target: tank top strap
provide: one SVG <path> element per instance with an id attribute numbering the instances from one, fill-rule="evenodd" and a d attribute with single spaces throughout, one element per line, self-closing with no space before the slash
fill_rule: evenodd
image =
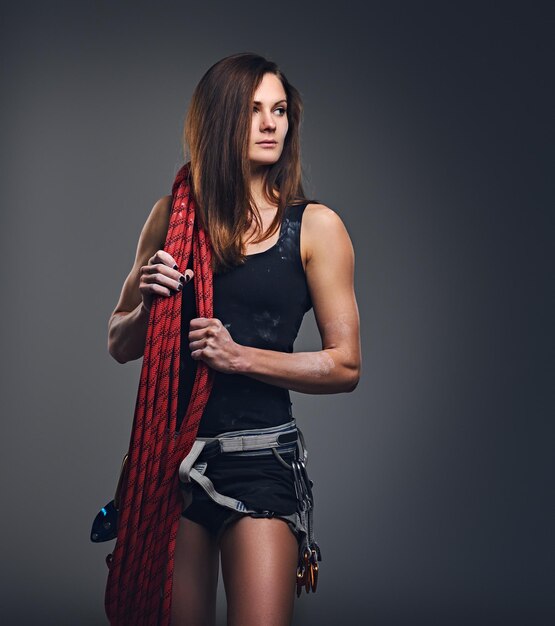
<path id="1" fill-rule="evenodd" d="M 308 203 L 306 201 L 305 203 L 290 205 L 287 208 L 285 216 L 287 220 L 293 224 L 300 224 L 302 217 L 304 211 Z"/>
<path id="2" fill-rule="evenodd" d="M 282 260 L 289 260 L 295 262 L 304 276 L 304 271 L 302 261 L 300 243 L 300 233 L 303 213 L 308 203 L 305 202 L 300 204 L 288 205 L 286 209 L 277 248 L 280 254 Z"/>

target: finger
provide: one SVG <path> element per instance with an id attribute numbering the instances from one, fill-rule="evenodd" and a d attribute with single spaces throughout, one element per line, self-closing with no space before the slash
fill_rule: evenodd
<path id="1" fill-rule="evenodd" d="M 151 285 L 149 286 L 159 285 L 175 292 L 179 291 L 183 288 L 183 284 L 178 280 L 176 280 L 163 273 L 164 269 L 160 269 L 160 271 L 152 273 L 144 273 L 141 278 L 141 285 Z"/>
<path id="2" fill-rule="evenodd" d="M 199 329 L 194 331 L 190 331 L 188 335 L 188 340 L 191 341 L 197 341 L 201 339 L 206 336 L 206 329 Z"/>
<path id="3" fill-rule="evenodd" d="M 201 339 L 193 341 L 189 343 L 189 347 L 190 351 L 201 350 L 207 347 L 207 341 L 205 338 L 201 338 Z"/>
<path id="4" fill-rule="evenodd" d="M 190 278 L 173 269 L 162 263 L 157 263 L 141 267 L 141 275 L 145 277 L 145 281 L 148 282 L 157 281 L 176 291 L 180 290 L 180 285 L 183 286 Z"/>
<path id="5" fill-rule="evenodd" d="M 212 319 L 212 318 L 198 317 L 200 318 L 195 318 L 191 319 L 190 324 L 190 329 L 195 330 L 203 328 L 205 328 L 210 325 L 213 320 Z"/>
<path id="6" fill-rule="evenodd" d="M 187 283 L 193 277 L 194 273 L 192 269 L 186 269 L 183 275 L 179 270 L 178 266 L 175 262 L 175 259 L 168 253 L 164 250 L 160 249 L 149 260 L 147 265 L 145 271 L 149 272 L 154 271 L 160 271 L 179 281 L 183 284 Z"/>
<path id="7" fill-rule="evenodd" d="M 177 263 L 173 257 L 166 251 L 160 248 L 153 256 L 149 261 L 149 265 L 150 264 L 162 263 L 173 269 L 178 269 Z"/>
<path id="8" fill-rule="evenodd" d="M 150 284 L 148 285 L 141 285 L 140 289 L 143 294 L 163 296 L 169 296 L 176 292 L 161 285 L 155 284 Z"/>

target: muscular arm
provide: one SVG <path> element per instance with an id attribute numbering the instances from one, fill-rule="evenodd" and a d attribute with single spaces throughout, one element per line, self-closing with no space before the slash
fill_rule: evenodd
<path id="1" fill-rule="evenodd" d="M 361 365 L 361 353 L 359 329 L 359 316 L 354 289 L 354 253 L 351 241 L 343 222 L 335 212 L 323 205 L 308 205 L 303 220 L 303 235 L 308 236 L 306 274 L 316 319 L 322 342 L 322 351 L 287 353 L 250 347 L 241 346 L 236 371 L 262 381 L 303 393 L 324 394 L 354 391 L 359 381 Z"/>
<path id="2" fill-rule="evenodd" d="M 168 226 L 171 207 L 171 196 L 165 196 L 156 202 L 142 230 L 138 244 L 134 264 L 123 285 L 119 300 L 108 321 L 108 351 L 113 358 L 120 363 L 138 359 L 144 354 L 144 350 L 149 317 L 148 311 L 144 308 L 140 290 L 139 291 L 140 278 L 139 269 L 164 245 Z"/>

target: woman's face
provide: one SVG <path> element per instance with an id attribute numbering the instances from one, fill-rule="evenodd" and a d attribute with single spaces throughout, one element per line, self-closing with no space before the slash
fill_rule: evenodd
<path id="1" fill-rule="evenodd" d="M 252 106 L 252 118 L 249 142 L 249 158 L 253 169 L 273 164 L 278 160 L 282 152 L 288 128 L 286 93 L 280 80 L 274 73 L 266 73 L 263 78 L 254 95 Z"/>

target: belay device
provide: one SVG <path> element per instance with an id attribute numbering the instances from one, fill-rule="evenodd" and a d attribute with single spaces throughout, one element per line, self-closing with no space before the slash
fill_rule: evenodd
<path id="1" fill-rule="evenodd" d="M 120 501 L 122 485 L 124 480 L 125 471 L 127 468 L 128 454 L 125 454 L 123 459 L 114 499 L 107 503 L 96 516 L 93 522 L 90 537 L 91 541 L 96 543 L 103 542 L 116 538 L 117 532 L 118 513 L 120 508 Z"/>

